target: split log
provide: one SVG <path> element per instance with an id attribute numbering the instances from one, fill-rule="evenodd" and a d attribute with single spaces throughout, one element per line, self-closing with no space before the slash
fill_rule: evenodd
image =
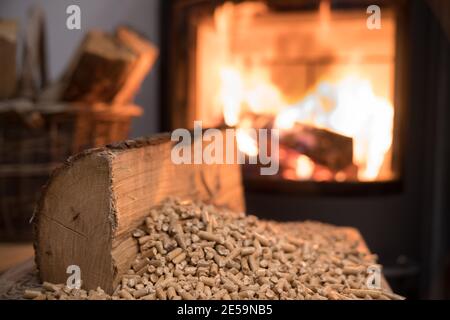
<path id="1" fill-rule="evenodd" d="M 304 124 L 296 123 L 292 129 L 284 130 L 280 133 L 280 145 L 296 150 L 296 151 L 309 157 L 318 164 L 325 166 L 334 171 L 342 170 L 352 165 L 353 155 L 353 139 L 349 137 L 321 128 L 319 128 Z"/>
<path id="2" fill-rule="evenodd" d="M 0 93 L 0 99 L 7 99 L 12 97 L 16 90 L 16 61 L 17 39 L 17 21 L 12 21 L 0 20 Z"/>
<path id="3" fill-rule="evenodd" d="M 135 31 L 127 27 L 122 26 L 117 29 L 116 34 L 117 38 L 137 55 L 137 59 L 131 71 L 119 92 L 117 94 L 114 98 L 114 103 L 121 105 L 132 101 L 142 82 L 154 63 L 158 55 L 158 49 L 143 37 L 141 36 Z"/>
<path id="4" fill-rule="evenodd" d="M 127 78 L 138 58 L 134 52 L 113 36 L 107 34 L 99 31 L 91 31 L 86 36 L 79 51 L 75 58 L 76 62 L 72 62 L 70 66 L 71 72 L 65 89 L 62 96 L 62 101 L 76 101 L 88 103 L 94 103 L 99 102 L 108 103 L 112 103 L 115 97 L 124 84 Z"/>
<path id="5" fill-rule="evenodd" d="M 131 232 L 140 225 L 151 209 L 169 196 L 202 200 L 221 206 L 227 206 L 236 211 L 245 211 L 244 202 L 239 165 L 174 164 L 171 160 L 171 151 L 173 143 L 167 133 L 152 138 L 134 140 L 98 149 L 89 150 L 68 160 L 64 166 L 55 171 L 45 189 L 37 207 L 34 221 L 36 240 L 35 239 L 36 262 L 40 272 L 41 280 L 56 283 L 65 283 L 68 276 L 65 271 L 70 264 L 80 266 L 83 286 L 88 289 L 95 289 L 98 285 L 110 294 L 117 284 L 121 275 L 130 267 L 130 263 L 138 251 L 137 243 L 131 236 Z"/>

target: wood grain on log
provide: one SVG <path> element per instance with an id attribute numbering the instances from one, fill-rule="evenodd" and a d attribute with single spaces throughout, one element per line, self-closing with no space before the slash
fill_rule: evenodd
<path id="1" fill-rule="evenodd" d="M 131 236 L 131 231 L 140 225 L 151 209 L 169 196 L 203 200 L 221 206 L 227 206 L 236 211 L 245 210 L 239 165 L 193 165 L 186 164 L 176 165 L 171 162 L 172 143 L 168 134 L 163 134 L 152 138 L 129 141 L 103 148 L 89 150 L 68 160 L 64 166 L 55 171 L 45 189 L 35 214 L 36 249 L 36 261 L 42 280 L 57 283 L 65 282 L 68 276 L 65 271 L 69 265 L 78 265 L 81 269 L 81 275 L 84 287 L 90 289 L 100 286 L 110 293 L 118 282 L 120 275 L 130 267 L 129 263 L 138 251 L 136 243 Z"/>

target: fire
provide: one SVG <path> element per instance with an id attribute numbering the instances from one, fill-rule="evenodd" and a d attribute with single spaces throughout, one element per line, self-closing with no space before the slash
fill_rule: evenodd
<path id="1" fill-rule="evenodd" d="M 241 128 L 238 128 L 236 132 L 236 138 L 238 149 L 245 154 L 246 154 L 253 157 L 257 156 L 259 151 L 256 139 L 245 129 Z"/>
<path id="2" fill-rule="evenodd" d="M 337 82 L 323 81 L 319 83 L 314 91 L 294 105 L 289 105 L 283 98 L 279 90 L 264 76 L 257 78 L 255 74 L 265 75 L 262 71 L 248 74 L 244 74 L 235 69 L 229 67 L 222 69 L 222 97 L 224 120 L 227 125 L 240 127 L 244 126 L 241 115 L 244 111 L 256 114 L 275 114 L 274 126 L 282 130 L 289 130 L 296 122 L 308 124 L 328 129 L 340 134 L 353 138 L 353 162 L 358 168 L 358 180 L 375 180 L 378 175 L 392 143 L 393 117 L 394 113 L 392 104 L 384 98 L 376 96 L 369 81 L 356 76 L 348 76 Z M 313 163 L 307 156 L 300 156 L 297 160 L 296 174 L 299 179 L 309 179 L 312 174 Z M 238 143 L 241 151 L 251 155 L 257 155 L 257 142 L 241 130 Z"/>
<path id="3" fill-rule="evenodd" d="M 347 168 L 332 170 L 319 164 L 300 152 L 289 153 L 287 166 L 281 175 L 286 178 L 323 180 L 332 179 L 339 181 L 351 180 L 370 181 L 390 177 L 390 155 L 393 136 L 393 124 L 394 110 L 391 101 L 379 94 L 380 83 L 376 77 L 368 78 L 367 73 L 361 72 L 358 53 L 354 52 L 352 63 L 347 64 L 347 69 L 340 69 L 338 78 L 335 73 L 324 73 L 301 98 L 284 95 L 280 87 L 273 82 L 271 65 L 258 60 L 258 56 L 245 59 L 233 53 L 232 36 L 234 31 L 232 21 L 238 18 L 250 26 L 253 18 L 265 10 L 262 6 L 248 5 L 237 10 L 237 5 L 227 3 L 217 9 L 214 16 L 215 34 L 223 49 L 217 54 L 218 86 L 216 100 L 222 109 L 223 117 L 225 124 L 238 128 L 237 137 L 239 150 L 250 156 L 256 156 L 258 152 L 258 142 L 249 133 L 247 129 L 257 127 L 255 116 L 265 116 L 273 120 L 270 125 L 283 131 L 289 131 L 297 124 L 304 124 L 327 130 L 353 139 L 353 164 Z M 318 17 L 321 33 L 332 32 L 329 1 L 323 1 Z M 329 39 L 328 35 L 319 41 Z"/>
<path id="4" fill-rule="evenodd" d="M 296 163 L 296 167 L 295 169 L 296 175 L 299 179 L 306 180 L 311 178 L 314 170 L 314 164 L 309 157 L 305 156 L 306 155 L 301 155 L 297 157 Z"/>
<path id="5" fill-rule="evenodd" d="M 316 90 L 298 103 L 283 110 L 278 113 L 275 124 L 286 131 L 296 122 L 311 124 L 315 126 L 328 129 L 353 138 L 353 163 L 358 166 L 358 180 L 373 180 L 377 178 L 383 163 L 384 159 L 392 144 L 393 117 L 394 113 L 392 104 L 388 100 L 375 96 L 370 82 L 355 76 L 349 76 L 336 83 L 323 81 L 318 84 Z"/>
<path id="6" fill-rule="evenodd" d="M 246 72 L 238 67 L 223 66 L 220 71 L 221 88 L 219 94 L 223 109 L 224 120 L 227 125 L 232 126 L 236 126 L 239 122 L 240 114 L 246 112 L 251 112 L 255 114 L 272 114 L 277 113 L 280 109 L 287 105 L 282 96 L 281 92 L 270 82 L 268 74 L 265 70 L 259 69 Z"/>
<path id="7" fill-rule="evenodd" d="M 244 95 L 242 80 L 240 73 L 238 71 L 231 68 L 223 67 L 220 71 L 221 85 L 220 98 L 223 106 L 223 110 L 224 120 L 226 124 L 230 126 L 234 126 L 238 124 L 241 106 L 243 100 L 243 93 Z"/>

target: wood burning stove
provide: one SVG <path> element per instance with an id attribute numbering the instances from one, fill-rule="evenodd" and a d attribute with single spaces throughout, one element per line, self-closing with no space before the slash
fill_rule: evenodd
<path id="1" fill-rule="evenodd" d="M 281 220 L 301 220 L 310 219 L 357 227 L 373 250 L 379 253 L 389 281 L 397 291 L 409 297 L 429 296 L 439 289 L 444 263 L 436 267 L 436 262 L 444 260 L 445 248 L 440 244 L 447 227 L 442 217 L 449 204 L 443 195 L 449 184 L 447 158 L 448 130 L 444 123 L 450 120 L 446 109 L 449 104 L 448 77 L 450 73 L 449 42 L 437 16 L 433 14 L 431 0 L 395 1 L 340 0 L 320 1 L 299 0 L 263 1 L 217 1 L 188 0 L 184 1 L 163 1 L 162 10 L 161 86 L 162 100 L 162 129 L 168 130 L 181 127 L 192 127 L 194 120 L 203 120 L 203 126 L 230 126 L 238 128 L 278 126 L 282 130 L 293 129 L 293 122 L 319 131 L 311 137 L 332 136 L 327 141 L 341 141 L 332 147 L 341 158 L 348 159 L 347 142 L 342 137 L 351 139 L 351 162 L 335 168 L 303 150 L 281 150 L 281 170 L 278 176 L 264 177 L 252 174 L 252 170 L 244 167 L 244 181 L 248 211 L 266 218 Z M 373 4 L 381 8 L 381 30 L 367 30 L 368 6 Z"/>
<path id="2" fill-rule="evenodd" d="M 361 194 L 398 191 L 401 187 L 401 116 L 403 107 L 401 99 L 402 51 L 402 38 L 397 36 L 404 24 L 399 4 L 382 6 L 382 27 L 373 31 L 367 27 L 366 1 L 242 1 L 238 2 L 176 1 L 170 7 L 172 34 L 168 36 L 172 48 L 167 52 L 170 62 L 171 91 L 165 104 L 165 128 L 170 129 L 181 127 L 192 128 L 194 120 L 201 120 L 206 127 L 219 127 L 225 125 L 235 127 L 244 135 L 249 128 L 276 128 L 281 131 L 280 172 L 274 177 L 262 177 L 249 167 L 244 165 L 244 180 L 248 189 L 280 192 L 326 194 Z M 245 141 L 237 141 L 241 151 L 246 152 Z"/>

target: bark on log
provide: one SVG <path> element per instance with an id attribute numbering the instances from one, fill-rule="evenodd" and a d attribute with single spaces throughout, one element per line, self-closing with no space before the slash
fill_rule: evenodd
<path id="1" fill-rule="evenodd" d="M 40 271 L 41 280 L 56 283 L 65 283 L 68 276 L 65 271 L 69 265 L 78 265 L 81 269 L 81 278 L 86 289 L 95 289 L 98 285 L 110 293 L 118 282 L 120 275 L 130 267 L 129 263 L 138 251 L 137 245 L 130 232 L 141 224 L 150 209 L 169 196 L 205 200 L 220 206 L 227 206 L 234 210 L 241 211 L 245 210 L 239 165 L 191 165 L 187 164 L 175 165 L 171 160 L 172 143 L 168 134 L 164 134 L 147 139 L 139 139 L 85 152 L 68 160 L 64 166 L 54 172 L 44 191 L 35 213 L 35 240 L 36 263 Z"/>

